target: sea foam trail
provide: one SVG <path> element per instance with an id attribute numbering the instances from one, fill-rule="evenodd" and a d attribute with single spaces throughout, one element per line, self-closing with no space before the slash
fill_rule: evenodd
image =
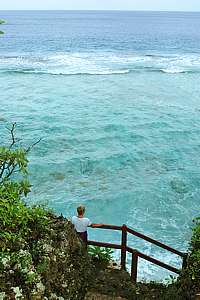
<path id="1" fill-rule="evenodd" d="M 176 69 L 162 69 L 160 70 L 164 73 L 174 74 L 181 73 L 187 73 L 187 71 L 186 70 Z"/>
<path id="2" fill-rule="evenodd" d="M 27 74 L 41 74 L 58 75 L 68 76 L 77 75 L 114 75 L 127 74 L 131 71 L 127 70 L 123 70 L 107 71 L 82 72 L 73 72 L 61 71 L 37 70 L 14 70 L 6 71 L 8 70 L 1 71 L 0 69 L 0 73 L 10 73 Z"/>
<path id="3" fill-rule="evenodd" d="M 0 57 L 0 72 L 9 72 L 28 73 L 39 74 L 62 75 L 102 75 L 125 74 L 132 72 L 159 72 L 171 74 L 200 72 L 200 58 L 196 55 L 168 55 L 164 56 L 154 55 L 143 55 L 139 56 L 133 54 L 125 55 L 113 53 L 98 52 L 96 53 L 69 53 L 53 55 L 39 56 L 22 55 L 4 56 Z"/>

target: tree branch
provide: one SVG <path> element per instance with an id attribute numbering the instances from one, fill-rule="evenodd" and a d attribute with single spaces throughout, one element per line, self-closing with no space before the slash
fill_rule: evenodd
<path id="1" fill-rule="evenodd" d="M 7 174 L 6 174 L 4 178 L 8 179 L 12 174 L 17 166 L 17 164 L 14 164 L 11 169 L 9 167 L 8 170 L 9 170 Z"/>
<path id="2" fill-rule="evenodd" d="M 16 170 L 16 168 L 18 165 L 18 163 L 15 163 L 15 158 L 12 162 L 11 158 L 14 153 L 12 149 L 15 144 L 20 140 L 16 139 L 15 132 L 16 126 L 16 122 L 12 124 L 11 128 L 7 128 L 11 136 L 11 142 L 10 146 L 7 147 L 8 150 L 11 151 L 9 157 L 3 161 L 3 160 L 1 161 L 0 172 L 0 183 L 2 183 L 4 179 L 8 179 L 13 173 L 18 173 L 16 172 L 20 171 L 20 168 Z M 24 148 L 24 153 L 27 154 L 32 150 L 32 148 L 36 146 L 42 139 L 41 137 L 39 140 L 38 140 L 27 148 Z"/>
<path id="3" fill-rule="evenodd" d="M 39 143 L 41 143 L 39 142 L 43 139 L 41 137 L 40 139 L 28 147 L 25 151 L 25 153 L 29 153 L 32 149 L 34 147 Z"/>
<path id="4" fill-rule="evenodd" d="M 13 147 L 14 143 L 15 145 L 17 141 L 16 140 L 15 135 L 16 123 L 15 121 L 12 125 L 12 127 L 10 128 L 7 127 L 7 129 L 11 135 L 11 141 L 12 139 L 10 146 L 9 145 L 9 150 Z"/>

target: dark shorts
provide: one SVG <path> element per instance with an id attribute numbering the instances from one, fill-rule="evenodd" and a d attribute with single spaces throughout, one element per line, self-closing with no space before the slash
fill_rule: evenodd
<path id="1" fill-rule="evenodd" d="M 87 231 L 83 232 L 77 232 L 77 233 L 82 240 L 86 243 L 87 243 Z"/>

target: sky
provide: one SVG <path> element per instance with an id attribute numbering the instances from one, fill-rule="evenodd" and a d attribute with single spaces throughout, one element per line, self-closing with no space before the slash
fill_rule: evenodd
<path id="1" fill-rule="evenodd" d="M 34 10 L 54 10 L 58 9 L 63 10 L 142 10 L 175 11 L 200 11 L 200 0 L 0 0 L 0 10 Z"/>

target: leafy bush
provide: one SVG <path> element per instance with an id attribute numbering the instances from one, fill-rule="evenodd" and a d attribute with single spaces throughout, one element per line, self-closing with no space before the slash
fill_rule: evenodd
<path id="1" fill-rule="evenodd" d="M 9 130 L 11 138 L 10 146 L 1 146 L 0 149 L 0 235 L 1 241 L 0 243 L 1 251 L 4 251 L 8 245 L 15 241 L 21 241 L 32 234 L 33 236 L 38 235 L 39 232 L 44 230 L 45 227 L 48 223 L 48 212 L 39 207 L 29 207 L 22 201 L 22 197 L 25 197 L 30 192 L 31 186 L 26 177 L 28 170 L 28 163 L 27 154 L 36 143 L 24 149 L 18 146 L 18 140 L 15 136 L 16 123 L 14 123 Z"/>
<path id="2" fill-rule="evenodd" d="M 30 192 L 31 186 L 26 177 L 27 173 L 28 162 L 27 155 L 30 150 L 37 142 L 27 148 L 18 147 L 18 141 L 15 136 L 15 131 L 16 125 L 15 122 L 9 130 L 11 137 L 11 141 L 9 146 L 1 146 L 0 149 L 0 265 L 1 279 L 0 290 L 2 289 L 6 290 L 9 284 L 18 282 L 22 285 L 25 284 L 40 283 L 40 277 L 35 267 L 31 250 L 32 244 L 36 242 L 40 236 L 44 234 L 48 229 L 47 225 L 49 224 L 49 212 L 39 207 L 28 207 L 22 199 Z"/>
<path id="3" fill-rule="evenodd" d="M 191 239 L 189 253 L 187 262 L 187 266 L 181 273 L 175 285 L 177 288 L 177 293 L 178 293 L 183 297 L 180 299 L 195 299 L 196 295 L 200 290 L 200 218 L 198 218 L 194 220 L 195 225 L 194 225 L 192 237 Z"/>
<path id="4" fill-rule="evenodd" d="M 5 21 L 0 19 L 0 25 L 5 23 Z M 0 34 L 4 34 L 4 32 L 0 30 Z"/>
<path id="5" fill-rule="evenodd" d="M 20 197 L 20 193 L 21 185 L 13 184 L 11 183 L 6 185 L 7 188 L 0 186 L 0 229 L 1 247 L 2 249 L 7 246 L 8 242 L 11 242 L 19 240 L 22 238 L 24 239 L 29 238 L 30 234 L 38 235 L 40 231 L 43 231 L 48 223 L 48 212 L 47 212 L 39 207 L 34 207 L 30 208 L 21 201 Z M 18 192 L 15 191 L 18 189 Z"/>
<path id="6" fill-rule="evenodd" d="M 189 258 L 189 273 L 192 280 L 195 286 L 199 288 L 200 291 L 200 217 L 195 219 L 195 226 L 193 230 L 193 233 L 191 241 L 191 254 Z"/>
<path id="7" fill-rule="evenodd" d="M 98 259 L 101 262 L 108 264 L 112 259 L 113 250 L 109 248 L 105 248 L 97 246 L 89 246 L 88 249 L 88 254 L 94 258 Z"/>

